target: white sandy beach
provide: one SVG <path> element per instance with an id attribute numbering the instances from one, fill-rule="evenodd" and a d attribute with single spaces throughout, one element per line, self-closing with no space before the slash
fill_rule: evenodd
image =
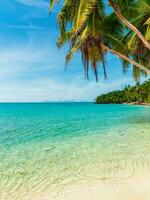
<path id="1" fill-rule="evenodd" d="M 82 184 L 74 187 L 71 187 L 65 190 L 51 199 L 62 200 L 112 200 L 149 200 L 150 198 L 150 175 L 137 175 L 133 177 L 130 179 L 123 181 L 119 183 L 119 182 L 102 181 L 99 183 L 92 183 L 85 187 Z"/>
<path id="2" fill-rule="evenodd" d="M 38 194 L 34 196 L 29 196 L 23 199 L 24 200 L 55 200 L 150 200 L 150 175 L 147 170 L 146 174 L 145 172 L 136 173 L 133 177 L 132 177 L 125 179 L 107 180 L 95 181 L 91 181 L 87 183 L 86 184 L 82 182 L 66 186 L 67 187 L 62 187 L 61 190 L 41 195 Z"/>
<path id="3" fill-rule="evenodd" d="M 35 193 L 31 195 L 29 194 L 23 195 L 25 196 L 21 199 L 24 200 L 150 200 L 150 175 L 146 174 L 142 174 L 140 175 L 138 174 L 133 177 L 125 180 L 115 180 L 117 181 L 109 180 L 103 180 L 98 182 L 94 181 L 89 183 L 86 186 L 83 182 L 68 186 L 64 189 L 62 187 L 61 191 L 56 191 L 53 193 L 49 193 L 45 194 L 41 193 Z M 12 199 L 10 200 L 16 200 L 14 199 L 16 198 Z"/>

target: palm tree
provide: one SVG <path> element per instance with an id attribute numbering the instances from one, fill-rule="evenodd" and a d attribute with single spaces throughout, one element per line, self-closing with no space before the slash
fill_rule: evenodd
<path id="1" fill-rule="evenodd" d="M 139 30 L 132 24 L 123 16 L 120 10 L 116 5 L 113 0 L 108 0 L 108 1 L 113 9 L 118 18 L 130 29 L 135 33 L 145 46 L 146 47 L 150 50 L 150 44 L 145 38 Z M 142 3 L 141 1 L 140 3 Z M 122 4 L 122 1 L 121 2 Z"/>
<path id="2" fill-rule="evenodd" d="M 139 1 L 130 0 L 126 0 L 128 1 L 128 5 L 125 10 L 124 7 L 119 7 L 122 11 L 122 12 L 126 17 L 127 19 L 131 21 L 133 25 L 139 29 L 149 43 L 150 41 L 150 4 L 149 0 L 137 0 Z M 150 66 L 150 51 L 145 46 L 142 42 L 140 38 L 132 31 L 127 29 L 123 39 L 122 41 L 125 45 L 126 53 L 128 57 L 130 56 L 133 60 L 147 67 L 148 69 Z M 133 66 L 133 75 L 135 79 L 135 80 L 139 80 L 140 76 L 142 75 L 146 75 L 144 71 L 143 70 L 139 70 L 134 64 Z M 129 68 L 129 64 L 128 62 L 124 62 L 124 71 Z M 128 8 L 129 6 L 129 10 Z"/>
<path id="3" fill-rule="evenodd" d="M 143 64 L 145 64 L 141 62 L 137 63 L 136 61 L 141 61 L 141 59 L 131 59 L 136 58 L 134 52 L 131 52 L 129 47 L 124 45 L 124 42 L 128 36 L 131 36 L 131 33 L 126 30 L 124 31 L 124 28 L 121 23 L 123 21 L 124 24 L 125 22 L 120 11 L 116 5 L 113 1 L 109 0 L 109 2 L 114 9 L 116 14 L 121 20 L 119 23 L 115 18 L 115 22 L 117 22 L 116 27 L 120 29 L 117 36 L 109 33 L 105 30 L 106 28 L 105 23 L 107 16 L 104 9 L 104 5 L 103 0 L 87 0 L 85 4 L 85 0 L 66 0 L 58 16 L 58 20 L 60 29 L 60 36 L 57 43 L 59 47 L 63 46 L 68 40 L 70 43 L 70 49 L 66 57 L 66 63 L 68 63 L 72 57 L 75 52 L 80 51 L 82 55 L 82 59 L 87 79 L 88 77 L 88 71 L 90 63 L 95 73 L 96 79 L 98 81 L 97 70 L 98 62 L 102 62 L 104 71 L 104 75 L 106 78 L 105 61 L 105 56 L 107 51 L 108 51 L 116 55 L 120 58 L 124 60 L 124 66 L 127 66 L 127 63 L 131 63 L 134 67 L 135 70 L 139 69 L 143 73 L 149 74 L 150 72 Z M 146 44 L 143 38 L 136 30 L 136 37 L 141 41 L 145 49 Z M 53 7 L 57 0 L 51 0 L 50 6 Z M 127 36 L 123 36 L 125 32 L 126 32 L 127 32 Z M 114 27 L 114 21 L 111 21 Z M 146 21 L 147 24 L 150 21 Z M 69 25 L 69 31 L 68 28 L 68 23 Z M 149 51 L 144 50 L 148 53 Z M 133 31 L 135 32 L 135 27 Z"/>
<path id="4" fill-rule="evenodd" d="M 88 0 L 86 4 L 84 0 L 79 1 L 73 0 L 67 0 L 64 4 L 61 11 L 58 16 L 58 20 L 60 29 L 60 36 L 57 43 L 60 48 L 67 40 L 71 41 L 70 49 L 66 57 L 66 62 L 68 63 L 76 51 L 80 51 L 82 55 L 82 59 L 87 79 L 88 77 L 88 71 L 90 63 L 93 69 L 95 74 L 96 80 L 98 80 L 97 71 L 97 66 L 98 62 L 102 62 L 103 64 L 104 75 L 106 78 L 105 61 L 105 57 L 106 51 L 102 45 L 101 45 L 104 41 L 102 33 L 102 30 L 103 26 L 102 26 L 105 15 L 104 10 L 103 1 L 99 1 L 98 5 L 95 1 Z M 72 25 L 69 31 L 66 31 L 67 22 L 68 23 L 72 23 Z"/>

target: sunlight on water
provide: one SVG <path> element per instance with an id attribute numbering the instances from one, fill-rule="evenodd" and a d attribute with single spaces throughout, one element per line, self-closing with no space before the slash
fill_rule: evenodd
<path id="1" fill-rule="evenodd" d="M 13 200 L 31 199 L 29 196 L 40 194 L 49 193 L 52 191 L 60 191 L 68 185 L 76 183 L 80 181 L 87 182 L 105 180 L 118 180 L 130 178 L 139 171 L 143 171 L 150 170 L 150 107 L 118 105 L 97 105 L 88 103 L 86 104 L 81 103 L 47 104 L 0 104 L 0 200 Z"/>

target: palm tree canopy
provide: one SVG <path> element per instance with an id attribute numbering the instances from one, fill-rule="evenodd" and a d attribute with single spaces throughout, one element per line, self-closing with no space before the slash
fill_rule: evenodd
<path id="1" fill-rule="evenodd" d="M 136 34 L 127 27 L 125 27 L 121 20 L 116 16 L 114 12 L 109 14 L 105 11 L 105 4 L 103 0 L 65 0 L 60 12 L 58 15 L 58 20 L 60 32 L 60 35 L 57 42 L 58 47 L 62 47 L 66 42 L 70 42 L 70 48 L 66 57 L 66 64 L 70 61 L 75 52 L 81 52 L 82 59 L 85 72 L 87 79 L 88 77 L 88 72 L 90 65 L 95 73 L 96 79 L 98 81 L 98 68 L 100 62 L 102 63 L 104 74 L 105 79 L 106 78 L 106 74 L 105 63 L 107 50 L 103 48 L 105 44 L 106 45 L 114 50 L 132 59 L 140 65 L 144 65 L 148 68 L 150 65 L 150 51 L 144 45 Z M 150 0 L 114 0 L 120 11 L 134 26 L 138 28 L 148 42 L 150 40 Z M 144 70 L 139 68 L 133 64 L 133 76 L 137 81 L 141 75 L 145 75 L 147 74 Z M 124 72 L 126 72 L 129 66 L 128 62 L 122 60 Z M 59 0 L 50 0 L 50 9 L 52 9 L 55 4 Z"/>

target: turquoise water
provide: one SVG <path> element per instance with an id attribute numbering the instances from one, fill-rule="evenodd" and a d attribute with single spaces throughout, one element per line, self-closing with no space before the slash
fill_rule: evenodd
<path id="1" fill-rule="evenodd" d="M 98 105 L 90 103 L 22 103 L 7 104 L 0 104 L 0 200 L 7 200 L 16 199 L 22 200 L 26 199 L 30 200 L 54 191 L 61 191 L 69 185 L 82 182 L 86 183 L 91 181 L 112 180 L 117 180 L 126 179 L 133 176 L 136 172 L 150 170 L 150 107 L 138 106 L 116 105 Z"/>

